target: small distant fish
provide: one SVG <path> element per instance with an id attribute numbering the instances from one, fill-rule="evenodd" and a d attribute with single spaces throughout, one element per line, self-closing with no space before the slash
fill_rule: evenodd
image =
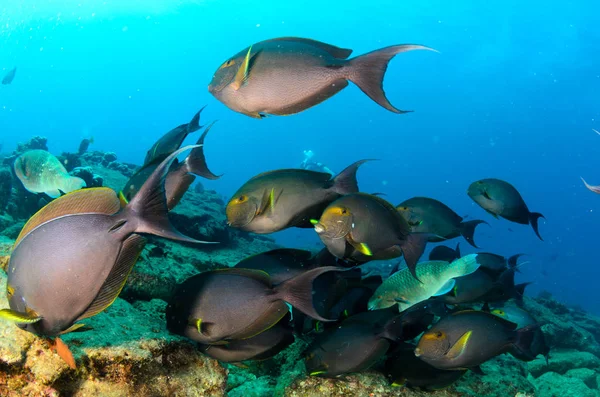
<path id="1" fill-rule="evenodd" d="M 594 129 L 591 130 L 593 131 L 599 135 L 600 135 L 600 132 Z"/>
<path id="2" fill-rule="evenodd" d="M 432 261 L 440 261 L 438 260 L 444 261 L 451 262 L 461 257 L 460 250 L 460 243 L 457 243 L 456 250 L 449 247 L 441 245 L 433 248 L 429 255 L 429 260 Z"/>
<path id="3" fill-rule="evenodd" d="M 397 305 L 400 313 L 416 304 L 426 300 L 433 296 L 445 294 L 452 290 L 455 284 L 454 278 L 470 274 L 476 271 L 480 267 L 477 254 L 469 254 L 450 263 L 445 261 L 428 261 L 419 263 L 416 270 L 418 280 L 413 277 L 408 268 L 404 268 L 385 280 L 383 284 L 377 289 L 369 302 L 369 310 L 381 309 Z"/>
<path id="4" fill-rule="evenodd" d="M 123 209 L 115 192 L 107 188 L 84 189 L 65 195 L 51 202 L 33 216 L 25 225 L 17 238 L 8 266 L 7 290 L 10 309 L 0 309 L 0 318 L 13 322 L 21 328 L 37 335 L 57 338 L 61 335 L 82 328 L 77 322 L 96 315 L 112 304 L 123 287 L 129 274 L 146 242 L 142 233 L 193 243 L 201 242 L 182 235 L 172 227 L 167 215 L 163 183 L 167 169 L 176 155 L 190 148 L 184 148 L 166 159 L 140 190 L 140 194 Z"/>
<path id="5" fill-rule="evenodd" d="M 61 193 L 65 194 L 86 187 L 86 183 L 83 179 L 69 175 L 67 171 L 60 161 L 55 156 L 44 150 L 31 150 L 24 153 L 17 158 L 13 166 L 16 175 L 22 183 L 26 190 L 32 193 L 44 193 L 53 198 L 61 197 Z"/>
<path id="6" fill-rule="evenodd" d="M 321 240 L 335 257 L 356 262 L 366 262 L 371 260 L 390 259 L 404 255 L 407 266 L 413 276 L 417 277 L 415 271 L 418 260 L 424 251 L 428 236 L 421 234 L 411 234 L 410 226 L 393 205 L 380 197 L 363 193 L 354 193 L 343 196 L 332 203 L 325 209 L 319 220 L 313 220 L 314 227 Z"/>
<path id="7" fill-rule="evenodd" d="M 581 177 L 582 180 L 586 188 L 591 191 L 595 193 L 600 194 L 600 185 L 596 186 L 593 186 L 589 184 Z"/>
<path id="8" fill-rule="evenodd" d="M 502 353 L 512 353 L 520 359 L 534 360 L 535 356 L 531 353 L 530 348 L 538 325 L 533 325 L 517 330 L 516 324 L 487 312 L 467 310 L 451 314 L 444 318 L 423 334 L 415 350 L 415 355 L 435 368 L 448 370 L 473 368 Z"/>
<path id="9" fill-rule="evenodd" d="M 291 227 L 311 228 L 310 219 L 319 217 L 325 208 L 333 201 L 346 194 L 358 192 L 356 173 L 358 169 L 366 160 L 361 160 L 350 165 L 333 179 L 330 174 L 300 169 L 282 169 L 262 173 L 252 178 L 241 187 L 228 202 L 226 209 L 227 222 L 232 226 L 247 231 L 262 234 L 275 232 Z"/>
<path id="10" fill-rule="evenodd" d="M 174 161 L 168 174 L 165 183 L 167 202 L 169 210 L 173 209 L 179 202 L 188 189 L 194 181 L 196 176 L 200 176 L 210 180 L 221 178 L 208 169 L 203 148 L 205 138 L 214 123 L 207 127 L 197 142 L 197 147 L 192 150 L 183 162 Z M 140 188 L 154 171 L 159 163 L 154 162 L 144 166 L 140 169 L 128 180 L 120 194 L 120 196 L 125 203 L 132 200 Z"/>
<path id="11" fill-rule="evenodd" d="M 11 84 L 15 76 L 17 68 L 15 66 L 13 69 L 6 73 L 2 80 L 2 85 L 6 85 Z"/>
<path id="12" fill-rule="evenodd" d="M 480 206 L 486 211 L 495 217 L 502 217 L 510 221 L 525 225 L 530 224 L 540 240 L 543 240 L 540 235 L 538 229 L 538 218 L 546 218 L 540 213 L 530 212 L 522 197 L 515 187 L 507 182 L 497 179 L 490 178 L 480 180 L 473 183 L 468 187 L 468 195 Z"/>
<path id="13" fill-rule="evenodd" d="M 94 138 L 92 137 L 90 138 L 84 138 L 80 143 L 78 150 L 78 154 L 81 155 L 87 151 L 89 147 L 89 145 L 94 143 Z"/>
<path id="14" fill-rule="evenodd" d="M 415 356 L 414 351 L 416 346 L 408 343 L 402 343 L 391 352 L 385 364 L 385 372 L 391 380 L 393 388 L 403 386 L 428 391 L 436 391 L 447 387 L 451 385 L 465 374 L 468 370 L 440 370 L 428 364 Z"/>
<path id="15" fill-rule="evenodd" d="M 197 112 L 189 123 L 182 124 L 174 128 L 162 136 L 148 151 L 144 161 L 144 166 L 157 162 L 161 162 L 165 158 L 178 149 L 188 135 L 202 128 L 199 123 L 201 113 L 205 107 L 203 107 Z"/>
<path id="16" fill-rule="evenodd" d="M 274 286 L 268 274 L 262 271 L 248 269 L 234 268 L 204 272 L 189 278 L 178 286 L 166 310 L 167 328 L 172 332 L 204 344 L 212 344 L 220 342 L 251 338 L 267 330 L 280 321 L 289 312 L 288 303 L 308 315 L 321 321 L 332 321 L 321 316 L 314 308 L 312 283 L 319 276 L 327 272 L 343 270 L 335 267 L 320 267 L 303 273 Z"/>
<path id="17" fill-rule="evenodd" d="M 477 248 L 474 239 L 475 227 L 480 224 L 489 224 L 481 220 L 476 220 L 466 221 L 445 204 L 437 200 L 425 197 L 414 197 L 399 204 L 396 208 L 411 226 L 413 232 L 428 233 L 432 235 L 427 239 L 431 242 L 437 242 L 457 237 L 462 235 L 468 243 Z"/>
<path id="18" fill-rule="evenodd" d="M 318 335 L 305 352 L 305 365 L 310 376 L 334 377 L 342 374 L 366 370 L 384 356 L 392 342 L 396 342 L 402 335 L 403 324 L 401 320 L 402 315 L 395 314 L 393 310 L 381 310 L 372 312 L 361 313 L 346 319 L 337 327 L 326 331 L 322 334 Z"/>
<path id="19" fill-rule="evenodd" d="M 290 316 L 289 312 L 281 321 L 271 328 L 253 337 L 242 340 L 235 340 L 226 344 L 200 345 L 200 351 L 222 362 L 233 363 L 249 360 L 262 360 L 270 358 L 277 354 L 293 343 L 295 339 L 291 327 L 288 325 Z"/>
<path id="20" fill-rule="evenodd" d="M 256 43 L 236 54 L 226 61 L 216 70 L 208 87 L 209 92 L 232 110 L 254 118 L 262 118 L 268 115 L 289 115 L 303 111 L 328 99 L 346 87 L 350 80 L 373 100 L 386 109 L 395 113 L 404 113 L 408 112 L 395 108 L 386 98 L 382 87 L 384 75 L 390 60 L 397 54 L 413 50 L 436 50 L 420 45 L 397 45 L 388 47 L 348 60 L 352 50 L 337 47 L 310 39 L 293 37 L 282 37 Z"/>

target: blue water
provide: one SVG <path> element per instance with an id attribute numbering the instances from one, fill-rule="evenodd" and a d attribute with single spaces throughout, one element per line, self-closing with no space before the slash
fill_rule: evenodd
<path id="1" fill-rule="evenodd" d="M 597 252 L 600 197 L 586 190 L 578 177 L 583 176 L 591 183 L 600 185 L 600 138 L 591 128 L 600 129 L 600 34 L 598 1 L 549 2 L 545 1 L 380 1 L 373 3 L 351 0 L 342 2 L 152 1 L 48 1 L 3 1 L 0 10 L 0 72 L 19 67 L 13 84 L 0 87 L 0 142 L 6 151 L 35 135 L 47 136 L 51 152 L 75 151 L 82 137 L 95 137 L 93 149 L 116 152 L 122 161 L 141 163 L 148 147 L 167 130 L 186 121 L 204 104 L 203 122 L 219 119 L 208 138 L 205 149 L 211 169 L 226 175 L 219 181 L 203 181 L 205 186 L 228 196 L 250 177 L 265 170 L 299 166 L 306 148 L 336 172 L 358 159 L 377 158 L 359 170 L 360 188 L 367 192 L 384 192 L 393 204 L 418 194 L 440 199 L 463 215 L 487 220 L 492 227 L 479 226 L 475 237 L 482 250 L 503 254 L 528 253 L 519 281 L 535 281 L 528 294 L 548 289 L 560 300 L 600 313 Z M 353 49 L 355 56 L 391 44 L 416 43 L 436 48 L 440 53 L 417 51 L 398 55 L 390 64 L 384 84 L 389 100 L 400 109 L 415 110 L 413 114 L 397 115 L 380 108 L 353 85 L 326 102 L 297 115 L 257 120 L 232 112 L 210 95 L 206 89 L 214 71 L 226 58 L 255 42 L 279 36 L 302 36 Z M 473 180 L 492 176 L 512 182 L 520 191 L 532 211 L 542 212 L 548 220 L 539 224 L 544 243 L 538 240 L 530 227 L 493 219 L 470 200 L 465 191 Z M 278 234 L 278 240 L 293 247 L 317 242 L 314 231 L 295 229 Z M 471 248 L 462 239 L 450 241 L 451 246 L 460 240 L 464 253 Z"/>

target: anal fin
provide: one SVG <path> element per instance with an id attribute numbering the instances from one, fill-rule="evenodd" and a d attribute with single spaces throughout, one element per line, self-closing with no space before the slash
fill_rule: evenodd
<path id="1" fill-rule="evenodd" d="M 103 311 L 114 302 L 124 286 L 128 276 L 131 270 L 135 264 L 146 243 L 146 239 L 139 235 L 133 234 L 124 241 L 116 261 L 111 271 L 94 300 L 87 309 L 76 321 L 91 317 Z"/>

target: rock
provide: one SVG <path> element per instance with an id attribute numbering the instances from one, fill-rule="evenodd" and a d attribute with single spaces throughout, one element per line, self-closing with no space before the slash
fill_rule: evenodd
<path id="1" fill-rule="evenodd" d="M 115 162 L 117 159 L 117 155 L 113 152 L 108 152 L 104 154 L 102 162 L 103 165 L 106 166 L 110 163 Z"/>
<path id="2" fill-rule="evenodd" d="M 6 227 L 2 233 L 6 236 L 13 240 L 17 238 L 21 231 L 25 223 L 21 221 L 17 222 L 13 221 L 13 222 L 10 226 Z"/>
<path id="3" fill-rule="evenodd" d="M 95 187 L 99 187 L 103 186 L 103 178 L 100 176 L 93 173 L 92 167 L 87 167 L 78 167 L 73 169 L 70 173 L 73 177 L 74 176 L 78 177 L 82 179 L 86 182 L 86 187 L 90 188 Z"/>
<path id="4" fill-rule="evenodd" d="M 0 214 L 4 212 L 9 201 L 12 193 L 12 176 L 11 172 L 9 168 L 2 168 L 0 171 Z"/>
<path id="5" fill-rule="evenodd" d="M 535 360 L 527 363 L 528 371 L 536 378 L 547 372 L 554 372 L 561 375 L 572 369 L 585 368 L 596 370 L 600 367 L 600 359 L 591 353 L 573 350 L 566 350 L 558 351 L 552 350 L 550 359 L 547 365 L 545 358 L 539 357 Z"/>
<path id="6" fill-rule="evenodd" d="M 590 389 L 598 389 L 598 385 L 597 383 L 596 376 L 598 375 L 598 371 L 593 370 L 588 368 L 576 368 L 578 369 L 573 369 L 566 372 L 565 375 L 566 377 L 575 378 L 582 380 Z"/>
<path id="7" fill-rule="evenodd" d="M 554 372 L 547 372 L 534 381 L 537 388 L 537 396 L 542 397 L 597 397 L 598 393 L 595 391 L 590 389 L 581 379 L 562 376 Z"/>
<path id="8" fill-rule="evenodd" d="M 106 311 L 85 321 L 86 325 L 93 327 L 91 331 L 71 333 L 63 336 L 63 340 L 71 349 L 77 361 L 78 370 L 71 370 L 58 355 L 51 351 L 45 341 L 5 321 L 0 321 L 0 396 L 16 395 L 121 396 L 168 396 L 172 395 L 223 396 L 226 382 L 226 370 L 215 361 L 199 353 L 193 345 L 184 339 L 169 334 L 165 328 L 164 311 L 166 303 L 159 300 L 130 304 L 118 298 Z M 0 290 L 4 291 L 6 287 L 6 278 L 3 273 L 0 277 Z M 0 298 L 0 307 L 7 308 L 8 304 L 3 294 Z"/>
<path id="9" fill-rule="evenodd" d="M 34 150 L 39 149 L 48 151 L 47 142 L 47 138 L 40 136 L 35 136 L 25 143 L 18 143 L 17 148 L 15 154 L 19 154 L 30 150 Z"/>
<path id="10" fill-rule="evenodd" d="M 81 165 L 81 160 L 79 154 L 75 153 L 73 153 L 63 152 L 58 158 L 61 162 L 68 172 L 70 172 Z"/>

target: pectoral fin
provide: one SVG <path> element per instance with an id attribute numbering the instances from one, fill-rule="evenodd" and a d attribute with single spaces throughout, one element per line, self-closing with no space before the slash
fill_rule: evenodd
<path id="1" fill-rule="evenodd" d="M 0 312 L 0 318 L 10 321 L 17 324 L 32 324 L 38 322 L 43 318 L 33 311 L 29 311 L 26 313 L 24 313 L 8 309 L 2 309 Z"/>
<path id="2" fill-rule="evenodd" d="M 367 256 L 372 256 L 373 254 L 368 245 L 364 243 L 360 243 L 353 240 L 349 234 L 347 238 L 348 243 L 357 251 Z"/>
<path id="3" fill-rule="evenodd" d="M 447 353 L 446 356 L 451 359 L 455 359 L 461 356 L 465 350 L 467 346 L 469 340 L 472 334 L 472 331 L 468 331 L 462 335 L 450 349 Z"/>
<path id="4" fill-rule="evenodd" d="M 246 83 L 249 76 L 252 45 L 249 48 L 244 60 L 240 66 L 233 81 L 231 85 L 234 90 L 238 90 Z"/>

